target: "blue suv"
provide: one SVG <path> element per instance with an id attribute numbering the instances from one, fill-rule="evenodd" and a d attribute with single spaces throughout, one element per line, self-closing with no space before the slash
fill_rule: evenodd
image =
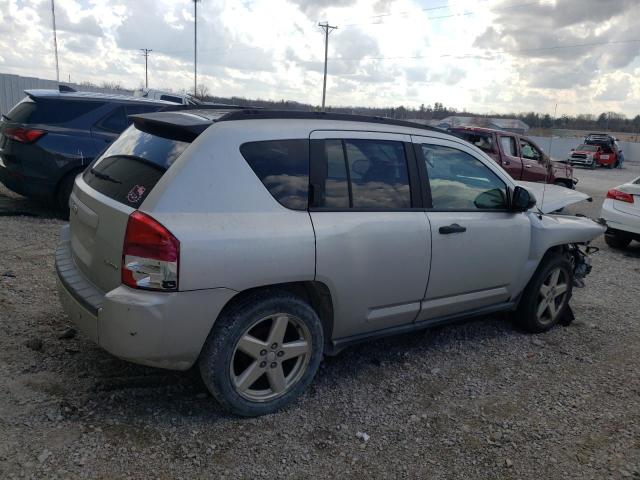
<path id="1" fill-rule="evenodd" d="M 66 218 L 68 214 L 68 201 L 75 176 L 82 171 L 131 124 L 129 115 L 153 112 L 176 104 L 170 102 L 117 95 L 88 92 L 79 92 L 63 86 L 60 90 L 26 90 L 26 97 L 0 119 L 0 181 L 9 189 L 24 196 L 47 201 L 53 201 Z"/>

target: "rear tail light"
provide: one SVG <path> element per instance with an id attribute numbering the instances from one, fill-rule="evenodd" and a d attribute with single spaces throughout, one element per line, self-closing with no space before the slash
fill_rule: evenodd
<path id="1" fill-rule="evenodd" d="M 3 133 L 6 137 L 21 143 L 30 143 L 34 142 L 43 136 L 46 132 L 42 130 L 37 129 L 33 129 L 21 127 L 7 127 Z"/>
<path id="2" fill-rule="evenodd" d="M 129 217 L 123 246 L 121 278 L 123 284 L 133 288 L 164 291 L 178 291 L 178 271 L 180 243 L 166 228 L 150 216 L 135 210 Z"/>
<path id="3" fill-rule="evenodd" d="M 620 201 L 628 203 L 634 203 L 634 199 L 632 194 L 631 194 L 614 189 L 612 189 L 607 192 L 606 198 Z"/>

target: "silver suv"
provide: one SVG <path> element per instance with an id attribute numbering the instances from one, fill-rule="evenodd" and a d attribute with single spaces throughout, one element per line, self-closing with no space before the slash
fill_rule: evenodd
<path id="1" fill-rule="evenodd" d="M 387 335 L 413 331 L 476 315 L 510 310 L 523 328 L 534 333 L 549 329 L 567 314 L 573 285 L 588 272 L 585 244 L 605 231 L 603 226 L 586 218 L 547 214 L 535 205 L 534 186 L 522 187 L 480 150 L 455 136 L 417 125 L 377 118 L 319 113 L 204 109 L 134 115 L 134 123 L 77 179 L 70 199 L 71 225 L 62 229 L 56 260 L 60 297 L 67 314 L 88 337 L 119 358 L 157 367 L 185 370 L 198 362 L 203 379 L 213 395 L 228 410 L 247 417 L 272 412 L 293 401 L 311 383 L 323 355 L 336 353 L 348 345 Z M 562 201 L 572 191 L 547 185 L 546 195 L 556 209 L 563 206 L 551 200 L 555 187 Z"/>

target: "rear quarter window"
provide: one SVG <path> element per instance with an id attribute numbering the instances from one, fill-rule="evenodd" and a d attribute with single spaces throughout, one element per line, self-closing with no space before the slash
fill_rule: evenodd
<path id="1" fill-rule="evenodd" d="M 189 145 L 189 143 L 167 139 L 138 130 L 135 126 L 131 126 L 85 171 L 83 178 L 88 185 L 99 192 L 121 203 L 137 208 L 143 201 L 163 175 Z"/>
<path id="2" fill-rule="evenodd" d="M 285 207 L 296 210 L 306 210 L 308 206 L 309 162 L 309 141 L 305 139 L 293 139 L 289 140 L 276 140 L 251 142 L 241 145 L 240 152 L 254 172 L 274 198 Z"/>

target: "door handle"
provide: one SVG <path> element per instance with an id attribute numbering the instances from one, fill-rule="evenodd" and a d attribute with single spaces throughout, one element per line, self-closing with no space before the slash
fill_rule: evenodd
<path id="1" fill-rule="evenodd" d="M 459 224 L 455 223 L 448 226 L 444 226 L 439 228 L 439 233 L 442 234 L 446 234 L 461 233 L 466 232 L 466 227 L 460 226 Z"/>
<path id="2" fill-rule="evenodd" d="M 510 161 L 506 160 L 504 161 L 504 165 L 510 165 L 511 163 Z"/>
<path id="3" fill-rule="evenodd" d="M 532 168 L 532 165 L 530 164 L 525 164 L 525 168 Z"/>

